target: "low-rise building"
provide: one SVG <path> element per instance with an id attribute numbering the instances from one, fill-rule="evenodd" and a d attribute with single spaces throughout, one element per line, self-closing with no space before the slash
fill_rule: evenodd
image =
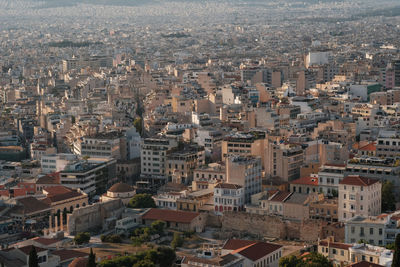
<path id="1" fill-rule="evenodd" d="M 148 211 L 142 216 L 142 224 L 150 226 L 154 221 L 160 220 L 166 222 L 166 227 L 169 228 L 181 231 L 188 231 L 203 232 L 206 222 L 206 218 L 204 214 L 199 213 L 195 212 L 179 211 L 153 208 Z"/>
<path id="2" fill-rule="evenodd" d="M 214 189 L 214 210 L 216 214 L 221 215 L 225 211 L 242 211 L 244 207 L 244 191 L 242 186 L 234 184 L 224 183 L 219 183 Z"/>

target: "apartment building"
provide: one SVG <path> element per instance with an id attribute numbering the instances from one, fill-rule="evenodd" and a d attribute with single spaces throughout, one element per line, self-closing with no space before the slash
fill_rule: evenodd
<path id="1" fill-rule="evenodd" d="M 279 144 L 275 142 L 269 142 L 265 149 L 265 173 L 266 177 L 278 177 L 285 181 L 291 181 L 300 178 L 300 168 L 303 163 L 303 150 L 301 146 L 292 144 Z"/>
<path id="2" fill-rule="evenodd" d="M 245 199 L 245 203 L 249 203 L 251 199 L 251 195 L 261 192 L 262 177 L 261 176 L 261 158 L 257 157 L 249 156 L 245 157 L 243 156 L 229 156 L 226 161 L 226 179 L 227 183 L 239 185 L 243 187 L 244 191 Z"/>
<path id="3" fill-rule="evenodd" d="M 357 216 L 346 221 L 345 226 L 345 243 L 354 243 L 360 240 L 364 240 L 370 244 L 374 245 L 385 246 L 394 243 L 396 237 L 400 232 L 400 212 L 395 212 L 391 214 L 381 214 L 377 216 L 371 216 L 367 217 L 363 216 Z"/>
<path id="4" fill-rule="evenodd" d="M 400 155 L 400 134 L 395 130 L 381 130 L 379 133 L 376 143 L 376 156 L 379 157 L 385 157 L 383 158 L 391 157 L 395 157 Z"/>
<path id="5" fill-rule="evenodd" d="M 329 259 L 336 266 L 346 266 L 350 264 L 361 262 L 366 262 L 366 267 L 375 264 L 379 264 L 379 266 L 390 266 L 393 258 L 393 252 L 382 247 L 375 246 L 368 244 L 363 243 L 359 244 L 351 244 L 336 242 L 331 236 L 326 239 L 318 241 L 318 252 Z"/>
<path id="6" fill-rule="evenodd" d="M 197 167 L 194 171 L 193 169 L 193 175 L 192 190 L 196 191 L 197 190 L 206 189 L 212 187 L 213 187 L 219 183 L 222 182 L 226 181 L 226 170 L 225 165 L 220 164 L 216 163 L 210 163 L 210 164 Z"/>
<path id="7" fill-rule="evenodd" d="M 121 147 L 121 141 L 122 133 L 113 131 L 115 132 L 99 133 L 90 136 L 86 136 L 82 138 L 82 142 L 80 144 L 80 149 L 74 150 L 79 154 L 83 156 L 96 157 L 112 157 L 118 160 L 123 158 L 121 154 L 127 154 L 122 152 Z"/>
<path id="8" fill-rule="evenodd" d="M 326 164 L 322 166 L 321 165 L 319 172 L 318 171 L 319 188 L 324 195 L 333 196 L 337 196 L 338 192 L 338 189 L 340 181 L 344 178 L 344 174 L 346 169 L 346 165 L 334 164 Z"/>
<path id="9" fill-rule="evenodd" d="M 222 215 L 224 211 L 242 211 L 244 206 L 244 190 L 242 186 L 234 184 L 224 183 L 220 183 L 214 187 L 214 210 L 217 215 Z"/>
<path id="10" fill-rule="evenodd" d="M 141 149 L 141 177 L 142 179 L 151 181 L 154 184 L 165 183 L 167 179 L 168 175 L 166 169 L 167 151 L 177 147 L 178 143 L 176 139 L 162 137 L 158 138 L 146 138 L 142 140 Z"/>
<path id="11" fill-rule="evenodd" d="M 62 154 L 57 154 L 43 155 L 41 159 L 41 165 L 42 173 L 47 174 L 61 171 L 70 163 L 77 160 L 78 156 L 74 154 L 66 154 L 60 153 Z"/>
<path id="12" fill-rule="evenodd" d="M 267 142 L 265 132 L 259 131 L 255 131 L 253 132 L 239 132 L 230 134 L 225 136 L 222 142 L 222 161 L 225 161 L 229 155 L 252 156 L 257 156 L 261 158 L 263 165 L 264 163 L 264 148 Z"/>
<path id="13" fill-rule="evenodd" d="M 79 189 L 83 192 L 90 196 L 97 194 L 101 194 L 106 192 L 108 187 L 112 185 L 113 181 L 115 181 L 116 169 L 116 160 L 112 158 L 90 158 L 87 160 L 79 160 L 68 164 L 60 174 L 60 184 L 73 189 Z"/>
<path id="14" fill-rule="evenodd" d="M 356 175 L 352 175 L 344 178 L 339 184 L 339 205 L 338 209 L 339 217 L 339 221 L 346 221 L 358 215 L 367 216 L 374 216 L 380 214 L 381 210 L 381 183 L 377 180 Z"/>
<path id="15" fill-rule="evenodd" d="M 345 176 L 352 175 L 358 175 L 369 178 L 380 180 L 381 182 L 388 181 L 392 182 L 394 187 L 393 188 L 396 194 L 400 193 L 400 181 L 398 178 L 400 174 L 400 165 L 396 158 L 384 158 L 365 156 L 355 157 L 349 160 L 346 167 Z"/>
<path id="16" fill-rule="evenodd" d="M 204 148 L 197 145 L 186 145 L 181 149 L 177 149 L 177 148 L 167 151 L 166 164 L 166 171 L 168 176 L 168 180 L 177 183 L 185 184 L 189 185 L 193 180 L 193 173 L 194 169 L 205 164 L 205 153 Z"/>

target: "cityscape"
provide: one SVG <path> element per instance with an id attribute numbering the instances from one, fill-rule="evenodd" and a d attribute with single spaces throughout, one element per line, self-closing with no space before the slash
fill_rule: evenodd
<path id="1" fill-rule="evenodd" d="M 278 267 L 400 267 L 400 2 L 396 0 L 72 0 L 0 0 L 0 266 L 5 267 Z"/>

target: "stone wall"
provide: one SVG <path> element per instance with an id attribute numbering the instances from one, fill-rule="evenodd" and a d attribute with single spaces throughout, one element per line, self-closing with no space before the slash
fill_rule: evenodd
<path id="1" fill-rule="evenodd" d="M 67 221 L 67 232 L 72 235 L 81 232 L 89 231 L 93 229 L 99 228 L 103 229 L 111 227 L 109 221 L 113 218 L 117 219 L 120 218 L 124 208 L 122 201 L 120 199 L 97 203 L 88 206 L 79 208 L 74 210 L 72 214 L 68 214 Z"/>
<path id="2" fill-rule="evenodd" d="M 322 236 L 322 228 L 327 225 L 327 223 L 319 220 L 306 220 L 302 221 L 290 220 L 284 220 L 277 216 L 260 215 L 256 214 L 226 212 L 222 218 L 222 231 L 234 231 L 245 232 L 250 234 L 262 236 L 268 238 L 275 238 L 291 240 L 300 240 L 308 242 L 317 241 L 320 236 Z"/>

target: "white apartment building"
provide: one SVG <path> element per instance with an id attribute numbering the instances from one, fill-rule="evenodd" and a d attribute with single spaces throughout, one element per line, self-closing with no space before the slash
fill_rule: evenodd
<path id="1" fill-rule="evenodd" d="M 346 165 L 337 165 L 328 164 L 321 166 L 318 175 L 319 182 L 318 183 L 319 190 L 325 195 L 333 195 L 338 194 L 339 183 L 343 180 L 344 176 L 344 173 L 346 169 Z"/>
<path id="2" fill-rule="evenodd" d="M 178 143 L 176 139 L 168 138 L 146 138 L 142 140 L 141 149 L 141 176 L 146 177 L 157 178 L 163 180 L 167 179 L 166 167 L 167 151 L 178 146 Z"/>
<path id="3" fill-rule="evenodd" d="M 377 180 L 356 175 L 351 175 L 346 177 L 340 182 L 339 187 L 339 204 L 338 209 L 339 221 L 346 221 L 358 215 L 364 216 L 366 217 L 371 216 L 375 216 L 381 213 L 381 183 Z"/>
<path id="4" fill-rule="evenodd" d="M 345 243 L 355 243 L 362 239 L 370 244 L 375 245 L 384 246 L 388 244 L 394 243 L 396 237 L 400 232 L 400 212 L 395 212 L 390 214 L 381 214 L 378 216 L 373 216 L 367 217 L 361 216 L 357 216 L 348 220 L 345 224 Z"/>
<path id="5" fill-rule="evenodd" d="M 214 210 L 217 215 L 222 215 L 224 211 L 239 211 L 243 210 L 244 204 L 244 190 L 242 186 L 234 184 L 224 183 L 220 183 L 214 187 Z"/>
<path id="6" fill-rule="evenodd" d="M 262 181 L 261 172 L 261 158 L 252 156 L 241 156 L 233 155 L 226 158 L 226 173 L 227 183 L 239 185 L 243 187 L 245 199 L 245 204 L 251 202 L 251 195 L 261 192 L 261 185 Z"/>
<path id="7" fill-rule="evenodd" d="M 121 159 L 121 146 L 120 148 L 122 134 L 118 132 L 109 132 L 107 133 L 99 133 L 93 136 L 85 136 L 80 144 L 80 155 L 84 156 L 97 157 L 112 157 L 116 159 Z"/>
<path id="8" fill-rule="evenodd" d="M 55 172 L 59 172 L 63 170 L 70 163 L 78 159 L 78 156 L 74 154 L 51 154 L 49 155 L 43 155 L 41 159 L 41 165 L 42 173 L 47 174 Z"/>

